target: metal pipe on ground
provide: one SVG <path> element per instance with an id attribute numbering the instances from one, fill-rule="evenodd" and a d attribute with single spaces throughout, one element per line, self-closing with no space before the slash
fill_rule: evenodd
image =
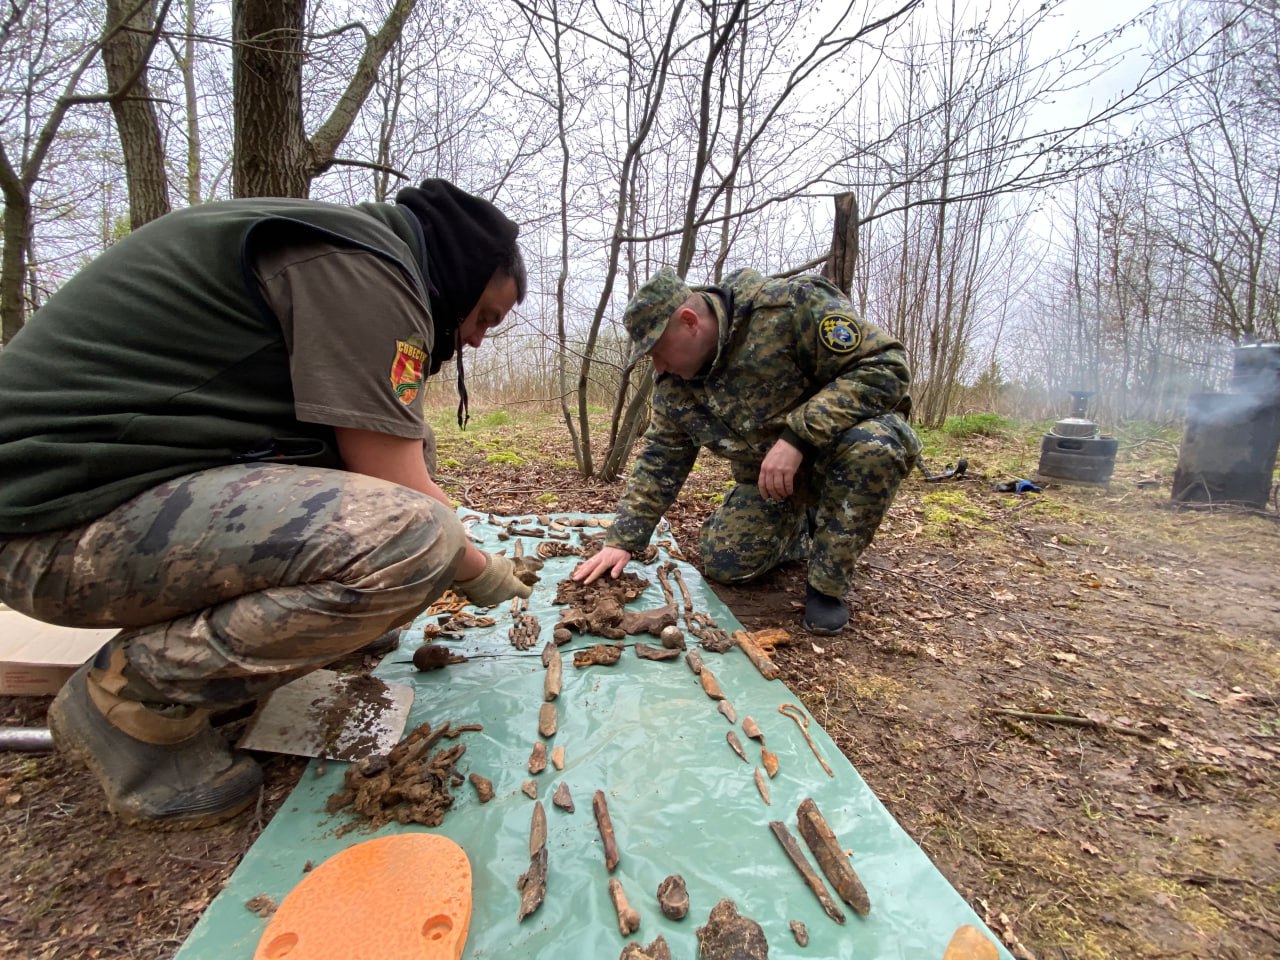
<path id="1" fill-rule="evenodd" d="M 0 727 L 0 752 L 49 752 L 55 749 L 50 731 L 45 728 L 6 728 Z"/>

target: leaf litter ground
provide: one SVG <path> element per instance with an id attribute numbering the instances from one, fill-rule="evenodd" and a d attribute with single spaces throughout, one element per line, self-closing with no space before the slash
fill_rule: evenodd
<path id="1" fill-rule="evenodd" d="M 1013 952 L 1028 959 L 1280 957 L 1280 530 L 1275 513 L 1176 511 L 1167 502 L 1173 463 L 1158 442 L 1124 445 L 1110 489 L 1049 485 L 1041 495 L 994 494 L 989 483 L 1033 468 L 1024 439 L 970 438 L 958 452 L 970 459 L 969 479 L 935 484 L 911 477 L 857 574 L 851 627 L 838 637 L 814 638 L 798 629 L 805 568 L 795 563 L 750 586 L 716 591 L 748 630 L 784 627 L 793 639 L 774 653 L 782 675 L 900 822 Z M 260 804 L 228 825 L 198 832 L 156 834 L 119 827 L 105 812 L 98 789 L 55 755 L 0 754 L 0 956 L 30 958 L 169 958 L 304 771 L 298 759 L 265 755 L 266 786 Z M 580 479 L 558 422 L 533 418 L 440 438 L 442 486 L 469 508 L 501 514 L 611 511 L 622 486 Z M 696 564 L 698 527 L 729 486 L 724 465 L 702 457 L 670 519 L 683 552 Z M 42 726 L 49 698 L 0 698 L 0 723 Z M 345 668 L 368 669 L 374 661 L 356 657 Z"/>

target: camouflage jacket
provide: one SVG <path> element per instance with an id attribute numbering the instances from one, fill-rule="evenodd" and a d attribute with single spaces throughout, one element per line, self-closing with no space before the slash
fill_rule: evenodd
<path id="1" fill-rule="evenodd" d="M 858 422 L 891 412 L 909 413 L 909 372 L 902 345 L 876 326 L 854 315 L 849 300 L 827 281 L 813 275 L 774 280 L 746 268 L 729 275 L 720 288 L 726 295 L 729 322 L 721 324 L 718 352 L 704 377 L 686 381 L 668 374 L 656 378 L 651 424 L 605 543 L 635 552 L 646 546 L 656 524 L 675 499 L 702 448 L 731 460 L 736 481 L 754 483 L 763 459 L 776 440 L 783 436 L 805 453 L 806 461 Z"/>

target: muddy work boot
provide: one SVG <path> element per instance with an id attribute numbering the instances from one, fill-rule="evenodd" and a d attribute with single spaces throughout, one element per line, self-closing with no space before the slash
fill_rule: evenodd
<path id="1" fill-rule="evenodd" d="M 838 633 L 848 624 L 849 612 L 847 604 L 843 598 L 830 596 L 820 592 L 810 585 L 806 585 L 806 599 L 803 627 L 811 633 L 822 635 L 830 635 Z"/>
<path id="2" fill-rule="evenodd" d="M 262 770 L 248 756 L 235 754 L 225 740 L 209 725 L 209 711 L 180 706 L 149 705 L 110 693 L 110 671 L 104 686 L 103 672 L 86 663 L 68 680 L 50 705 L 48 720 L 55 745 L 67 758 L 91 771 L 106 793 L 108 809 L 125 823 L 151 829 L 172 830 L 205 827 L 227 820 L 256 801 L 262 782 Z"/>
<path id="3" fill-rule="evenodd" d="M 399 647 L 400 640 L 403 627 L 397 627 L 384 633 L 356 651 L 363 655 L 373 657 L 381 657 L 393 651 Z"/>

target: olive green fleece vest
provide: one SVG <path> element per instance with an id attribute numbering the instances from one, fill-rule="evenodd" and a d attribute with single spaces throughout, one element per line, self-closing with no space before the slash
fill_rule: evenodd
<path id="1" fill-rule="evenodd" d="M 187 473 L 246 460 L 303 456 L 316 465 L 336 466 L 332 428 L 298 422 L 295 416 L 288 353 L 279 323 L 264 302 L 253 274 L 254 254 L 265 246 L 316 235 L 365 249 L 399 266 L 427 301 L 415 225 L 389 204 L 348 207 L 303 200 L 257 198 L 199 205 L 158 218 L 116 243 L 59 289 L 0 354 L 0 535 L 44 532 L 89 522 L 156 484 Z"/>

